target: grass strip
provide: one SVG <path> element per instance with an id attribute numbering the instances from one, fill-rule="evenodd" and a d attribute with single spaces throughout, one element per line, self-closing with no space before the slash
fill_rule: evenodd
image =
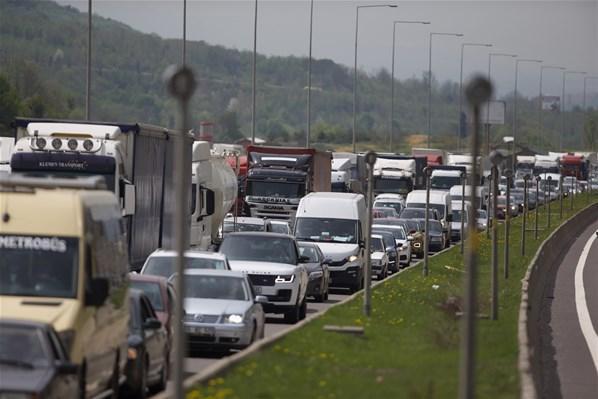
<path id="1" fill-rule="evenodd" d="M 422 277 L 420 264 L 407 270 L 398 277 L 379 285 L 373 290 L 371 319 L 362 316 L 362 296 L 332 309 L 322 317 L 285 337 L 272 346 L 246 359 L 222 376 L 195 387 L 187 393 L 187 399 L 278 398 L 332 399 L 337 398 L 456 398 L 458 393 L 460 323 L 454 312 L 461 310 L 462 294 L 463 260 L 457 244 L 449 251 L 430 258 L 430 276 Z M 483 398 L 515 398 L 519 395 L 517 326 L 521 284 L 528 265 L 542 241 L 559 225 L 559 201 L 551 204 L 552 229 L 547 229 L 547 211 L 541 206 L 539 213 L 539 238 L 535 241 L 533 230 L 526 235 L 526 256 L 520 255 L 521 217 L 512 219 L 510 245 L 510 278 L 506 281 L 503 276 L 504 233 L 502 223 L 499 227 L 499 305 L 499 321 L 479 318 L 477 342 L 476 395 Z M 491 244 L 484 233 L 480 233 L 478 308 L 481 314 L 490 314 L 490 260 Z M 323 325 L 363 325 L 365 336 L 354 336 L 323 331 Z M 586 194 L 576 197 L 572 211 L 567 198 L 564 203 L 563 221 L 589 204 Z M 533 228 L 534 212 L 528 220 L 528 228 Z M 589 201 L 598 201 L 595 194 Z"/>

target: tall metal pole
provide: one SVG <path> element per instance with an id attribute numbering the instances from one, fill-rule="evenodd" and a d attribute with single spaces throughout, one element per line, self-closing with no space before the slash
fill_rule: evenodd
<path id="1" fill-rule="evenodd" d="M 496 222 L 491 218 L 492 188 L 492 184 L 493 176 L 491 173 L 488 177 L 488 193 L 486 207 L 486 238 L 490 238 L 490 230 L 491 226 L 490 223 L 492 223 Z"/>
<path id="2" fill-rule="evenodd" d="M 559 219 L 562 220 L 563 216 L 563 198 L 564 194 L 563 189 L 563 178 L 562 174 L 559 178 L 559 203 L 560 201 L 559 210 Z"/>
<path id="3" fill-rule="evenodd" d="M 492 227 L 491 250 L 491 320 L 498 320 L 498 233 L 497 229 L 498 225 L 497 211 L 498 195 L 498 183 L 499 177 L 498 172 L 497 159 L 491 155 L 491 159 L 493 164 L 492 169 L 492 194 L 493 198 L 492 205 L 492 216 L 493 220 Z M 493 152 L 493 154 L 499 154 L 494 152 Z"/>
<path id="4" fill-rule="evenodd" d="M 88 21 L 87 44 L 87 54 L 86 77 L 86 107 L 85 116 L 86 120 L 90 121 L 90 110 L 91 104 L 90 100 L 91 82 L 91 69 L 92 47 L 92 0 L 88 0 Z"/>
<path id="5" fill-rule="evenodd" d="M 309 44 L 308 67 L 308 82 L 307 105 L 307 115 L 306 138 L 306 148 L 310 148 L 311 124 L 311 102 L 312 80 L 312 48 L 313 26 L 313 9 L 314 1 L 312 0 L 310 2 L 310 12 L 309 35 Z"/>
<path id="6" fill-rule="evenodd" d="M 490 101 L 487 105 L 486 116 L 486 154 L 489 155 L 490 153 L 490 133 L 491 125 L 489 120 L 490 112 Z M 497 56 L 506 57 L 510 57 L 514 58 L 518 56 L 516 54 L 498 53 L 488 53 L 488 80 L 491 80 L 491 73 L 492 57 Z"/>
<path id="7" fill-rule="evenodd" d="M 252 71 L 252 115 L 251 138 L 251 142 L 253 146 L 255 143 L 256 117 L 256 71 L 257 49 L 257 29 L 258 7 L 258 0 L 254 0 L 254 33 L 253 48 Z"/>
<path id="8" fill-rule="evenodd" d="M 457 136 L 458 150 L 461 151 L 461 133 L 463 130 L 462 120 L 463 108 L 463 103 L 462 99 L 463 95 L 463 77 L 464 55 L 464 47 L 469 46 L 492 47 L 492 44 L 476 43 L 463 43 L 461 46 L 460 72 L 459 95 L 459 110 L 458 129 Z"/>
<path id="9" fill-rule="evenodd" d="M 540 68 L 539 92 L 539 112 L 538 116 L 539 120 L 538 148 L 538 151 L 541 143 L 543 131 L 542 111 L 543 103 L 543 75 L 544 69 L 550 69 L 565 70 L 565 68 L 557 66 L 542 65 Z"/>
<path id="10" fill-rule="evenodd" d="M 585 131 L 585 127 L 587 123 L 587 80 L 594 79 L 598 79 L 598 76 L 585 76 L 584 78 L 583 93 L 583 128 Z M 594 143 L 592 143 L 592 148 L 589 149 L 594 152 Z"/>
<path id="11" fill-rule="evenodd" d="M 353 120 L 352 143 L 352 147 L 353 153 L 356 153 L 357 127 L 357 73 L 358 75 L 357 65 L 358 34 L 359 12 L 360 8 L 371 8 L 386 7 L 395 8 L 398 6 L 394 4 L 378 4 L 374 5 L 361 5 L 356 7 L 355 37 L 354 46 L 354 59 L 353 82 Z"/>
<path id="12" fill-rule="evenodd" d="M 196 84 L 193 72 L 185 66 L 179 67 L 170 67 L 165 73 L 168 91 L 179 103 L 179 133 L 175 145 L 175 187 L 176 203 L 183 204 L 189 193 L 189 169 L 187 163 L 189 157 L 186 144 L 189 127 L 188 113 L 189 103 L 195 89 Z M 183 385 L 184 369 L 184 359 L 186 351 L 186 345 L 183 327 L 183 301 L 185 297 L 184 253 L 187 247 L 188 231 L 186 222 L 185 224 L 187 207 L 180 206 L 175 208 L 173 224 L 175 253 L 175 269 L 179 276 L 176 280 L 177 299 L 175 304 L 174 343 L 175 354 L 173 367 L 174 377 L 174 398 L 182 399 L 185 394 Z"/>
<path id="13" fill-rule="evenodd" d="M 461 173 L 462 192 L 461 199 L 461 215 L 460 238 L 460 253 L 463 254 L 464 252 L 464 243 L 466 235 L 464 229 L 465 207 L 465 189 L 466 177 L 466 173 L 462 172 Z M 468 218 L 468 225 L 473 222 Z M 472 215 L 468 215 L 468 217 Z"/>
<path id="14" fill-rule="evenodd" d="M 366 233 L 365 242 L 366 251 L 365 268 L 364 308 L 364 315 L 369 317 L 371 313 L 371 277 L 372 273 L 371 264 L 371 235 L 372 215 L 373 193 L 373 172 L 376 159 L 376 153 L 369 151 L 365 154 L 365 158 L 368 174 L 367 197 Z"/>
<path id="15" fill-rule="evenodd" d="M 426 194 L 425 213 L 424 246 L 424 263 L 422 272 L 424 276 L 428 276 L 429 272 L 429 216 L 430 189 L 430 179 L 432 171 L 431 167 L 426 167 L 424 170 L 426 181 Z"/>
<path id="16" fill-rule="evenodd" d="M 565 120 L 566 104 L 565 100 L 566 86 L 566 75 L 571 74 L 578 74 L 585 75 L 585 72 L 575 71 L 567 71 L 563 70 L 562 94 L 561 120 L 561 133 L 559 141 L 560 151 L 562 151 L 563 141 L 566 136 L 565 127 Z"/>
<path id="17" fill-rule="evenodd" d="M 475 395 L 475 366 L 477 294 L 477 251 L 479 247 L 479 236 L 476 231 L 475 223 L 468 223 L 468 242 L 465 262 L 466 272 L 464 276 L 464 316 L 461 320 L 461 325 L 459 399 L 473 399 Z M 466 89 L 466 97 L 472 108 L 473 118 L 473 134 L 471 134 L 471 152 L 473 159 L 477 159 L 479 151 L 480 115 L 480 106 L 490 98 L 492 91 L 492 86 L 490 82 L 482 77 L 477 77 Z M 470 198 L 471 203 L 475 204 L 476 199 L 477 183 L 474 177 L 471 185 Z M 478 173 L 478 165 L 475 161 L 472 165 L 471 175 L 475 177 Z M 472 214 L 472 221 L 477 220 L 477 207 L 473 206 Z"/>
<path id="18" fill-rule="evenodd" d="M 182 65 L 186 65 L 186 18 L 187 0 L 183 0 L 183 30 L 182 51 Z"/>
<path id="19" fill-rule="evenodd" d="M 538 214 L 540 205 L 539 194 L 539 184 L 540 178 L 538 175 L 536 178 L 536 200 L 535 215 L 534 228 L 535 232 L 534 235 L 536 241 L 538 238 Z"/>
<path id="20" fill-rule="evenodd" d="M 512 163 L 511 168 L 514 172 L 516 165 L 516 152 L 515 148 L 517 137 L 517 108 L 518 86 L 518 68 L 520 62 L 526 62 L 541 63 L 541 60 L 531 59 L 517 59 L 515 62 L 515 76 L 513 108 L 513 112 L 512 133 L 513 139 L 512 146 L 513 144 Z"/>
<path id="21" fill-rule="evenodd" d="M 551 202 L 552 202 L 550 197 L 551 191 L 551 186 L 552 176 L 548 176 L 547 181 L 548 179 L 548 194 L 547 221 L 547 228 L 550 229 L 551 225 Z"/>
<path id="22" fill-rule="evenodd" d="M 428 103 L 427 140 L 427 147 L 430 148 L 431 132 L 431 126 L 432 104 L 432 40 L 433 36 L 437 35 L 442 36 L 448 36 L 461 37 L 464 35 L 460 33 L 447 33 L 431 32 L 429 35 L 429 54 L 428 77 Z"/>
<path id="23" fill-rule="evenodd" d="M 521 242 L 521 256 L 525 256 L 525 249 L 526 235 L 527 229 L 526 225 L 528 213 L 528 184 L 529 176 L 525 174 L 524 179 L 524 192 L 523 215 L 522 223 Z"/>
<path id="24" fill-rule="evenodd" d="M 510 199 L 510 190 L 512 182 L 513 173 L 511 169 L 508 169 L 504 172 L 507 179 L 506 196 L 506 208 L 507 210 L 505 214 L 504 247 L 504 278 L 507 279 L 509 278 L 509 250 L 510 242 L 509 244 L 510 236 L 510 208 L 511 204 Z"/>

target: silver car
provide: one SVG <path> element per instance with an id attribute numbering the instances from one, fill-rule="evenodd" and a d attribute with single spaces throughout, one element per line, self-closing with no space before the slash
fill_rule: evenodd
<path id="1" fill-rule="evenodd" d="M 218 350 L 241 349 L 250 345 L 256 340 L 264 337 L 265 316 L 261 304 L 267 302 L 267 298 L 263 296 L 256 296 L 247 275 L 240 272 L 217 270 L 194 269 L 185 271 L 186 289 L 184 304 L 184 328 L 190 349 Z"/>

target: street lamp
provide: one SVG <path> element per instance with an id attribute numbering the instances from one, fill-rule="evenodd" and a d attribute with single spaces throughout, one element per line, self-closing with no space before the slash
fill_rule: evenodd
<path id="1" fill-rule="evenodd" d="M 538 145 L 538 150 L 540 146 L 540 142 L 543 130 L 542 118 L 543 96 L 543 70 L 548 69 L 565 70 L 565 68 L 557 66 L 542 65 L 540 68 L 539 92 L 539 117 L 538 115 L 539 120 Z"/>
<path id="2" fill-rule="evenodd" d="M 597 79 L 598 81 L 598 76 L 586 76 L 584 77 L 583 96 L 583 121 L 584 129 L 585 129 L 587 114 L 587 107 L 586 98 L 587 90 L 586 92 L 587 86 L 587 81 L 593 79 Z M 591 184 L 588 184 L 588 187 L 591 188 Z M 592 146 L 591 150 L 594 151 L 594 149 Z M 593 142 L 592 145 L 593 147 Z"/>
<path id="3" fill-rule="evenodd" d="M 357 112 L 357 59 L 358 37 L 359 9 L 364 8 L 375 8 L 386 7 L 395 8 L 398 6 L 394 4 L 376 4 L 374 5 L 360 5 L 356 7 L 356 17 L 355 32 L 354 55 L 354 64 L 353 95 L 353 134 L 352 141 L 353 153 L 356 153 L 356 146 L 357 124 L 356 116 Z"/>
<path id="4" fill-rule="evenodd" d="M 486 154 L 490 155 L 490 125 L 489 121 L 490 111 L 490 100 L 487 105 L 486 112 Z M 507 57 L 516 58 L 517 56 L 516 54 L 500 53 L 488 53 L 488 80 L 491 80 L 491 73 L 492 57 Z"/>
<path id="5" fill-rule="evenodd" d="M 536 241 L 538 238 L 538 214 L 540 205 L 539 194 L 539 186 L 541 178 L 540 176 L 536 176 L 536 200 L 535 215 L 534 228 L 535 232 L 534 235 Z"/>
<path id="6" fill-rule="evenodd" d="M 520 62 L 535 63 L 542 63 L 542 60 L 532 59 L 517 59 L 515 62 L 515 83 L 514 88 L 513 111 L 512 133 L 513 139 L 513 145 L 512 162 L 511 169 L 515 171 L 516 161 L 515 146 L 517 138 L 517 129 L 516 125 L 517 121 L 516 119 L 517 107 L 518 85 L 518 70 Z"/>
<path id="7" fill-rule="evenodd" d="M 460 174 L 462 190 L 461 201 L 461 213 L 460 218 L 461 216 L 460 237 L 460 253 L 463 254 L 464 252 L 464 246 L 465 234 L 464 225 L 465 211 L 464 213 L 465 207 L 465 196 L 466 172 L 462 171 Z M 472 222 L 469 217 L 469 211 L 468 214 L 468 225 Z"/>
<path id="8" fill-rule="evenodd" d="M 511 169 L 507 169 L 503 172 L 507 179 L 506 190 L 506 211 L 505 215 L 504 246 L 504 277 L 506 280 L 509 276 L 509 252 L 510 226 L 510 208 L 511 204 L 510 199 L 510 192 L 512 181 L 513 176 L 513 172 Z"/>
<path id="9" fill-rule="evenodd" d="M 492 216 L 493 220 L 492 229 L 491 254 L 491 289 L 492 293 L 491 300 L 491 320 L 498 320 L 498 234 L 497 230 L 498 224 L 497 217 L 498 189 L 499 173 L 498 169 L 503 157 L 498 151 L 494 151 L 489 155 L 492 166 Z"/>
<path id="10" fill-rule="evenodd" d="M 430 191 L 430 180 L 432 172 L 432 168 L 427 165 L 424 169 L 426 184 L 426 195 L 425 212 L 424 245 L 424 255 L 423 276 L 428 276 L 429 272 L 429 234 L 429 213 Z"/>
<path id="11" fill-rule="evenodd" d="M 392 154 L 393 150 L 394 124 L 394 109 L 395 87 L 395 58 L 396 36 L 396 24 L 417 24 L 428 25 L 431 23 L 428 21 L 394 21 L 393 24 L 392 56 L 391 69 L 391 113 L 389 135 L 389 149 Z"/>
<path id="12" fill-rule="evenodd" d="M 525 245 L 526 233 L 527 229 L 526 224 L 528 212 L 528 180 L 530 179 L 530 175 L 527 174 L 523 176 L 524 182 L 524 192 L 523 215 L 522 223 L 521 244 L 521 256 L 525 256 Z"/>
<path id="13" fill-rule="evenodd" d="M 256 117 L 256 70 L 257 48 L 257 29 L 258 7 L 258 0 L 255 0 L 254 5 L 254 36 L 253 47 L 252 70 L 252 111 L 251 144 L 255 146 L 255 139 Z"/>
<path id="14" fill-rule="evenodd" d="M 464 56 L 464 48 L 468 46 L 485 47 L 492 47 L 492 44 L 476 43 L 462 43 L 461 48 L 460 78 L 459 91 L 459 120 L 457 136 L 458 144 L 458 149 L 461 150 L 461 134 L 463 130 L 462 119 L 463 110 L 462 101 L 463 72 Z"/>
<path id="15" fill-rule="evenodd" d="M 565 115 L 566 107 L 565 98 L 566 76 L 569 74 L 575 74 L 586 75 L 586 72 L 576 71 L 564 71 L 562 79 L 562 93 L 561 116 L 561 133 L 559 141 L 559 151 L 562 151 L 563 138 L 565 137 Z"/>
<path id="16" fill-rule="evenodd" d="M 444 36 L 463 37 L 464 35 L 460 33 L 452 33 L 434 32 L 429 33 L 429 57 L 428 80 L 428 101 L 427 140 L 427 147 L 430 148 L 431 125 L 432 89 L 432 42 L 433 36 Z"/>
<path id="17" fill-rule="evenodd" d="M 313 26 L 313 0 L 310 0 L 310 11 L 309 34 L 309 44 L 308 67 L 308 79 L 307 108 L 306 117 L 307 121 L 306 134 L 306 143 L 305 147 L 309 148 L 310 144 L 311 124 L 311 98 L 312 64 L 312 48 Z"/>

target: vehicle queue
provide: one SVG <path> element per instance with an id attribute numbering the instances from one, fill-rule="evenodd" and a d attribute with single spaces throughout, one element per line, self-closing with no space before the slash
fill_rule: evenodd
<path id="1" fill-rule="evenodd" d="M 176 293 L 175 252 L 155 247 L 138 272 L 131 272 L 120 203 L 101 176 L 70 178 L 9 174 L 0 179 L 0 259 L 0 323 L 7 328 L 0 329 L 0 366 L 25 377 L 17 379 L 0 372 L 0 391 L 44 397 L 89 397 L 108 392 L 114 396 L 141 397 L 164 389 L 169 378 Z M 227 215 L 220 230 L 221 238 L 212 252 L 190 248 L 185 254 L 186 268 L 183 324 L 191 352 L 241 350 L 264 337 L 265 313 L 281 313 L 287 323 L 296 323 L 306 317 L 307 300 L 326 301 L 331 288 L 351 293 L 364 288 L 364 257 L 370 257 L 374 274 L 380 280 L 410 265 L 413 257 L 423 257 L 426 207 L 428 211 L 428 251 L 438 252 L 461 238 L 460 218 L 467 227 L 474 205 L 487 212 L 493 200 L 501 210 L 496 217 L 517 216 L 519 212 L 582 190 L 576 180 L 530 179 L 524 205 L 517 180 L 511 183 L 511 208 L 506 210 L 504 194 L 494 199 L 487 190 L 479 190 L 479 203 L 464 202 L 464 211 L 456 207 L 470 186 L 455 185 L 430 189 L 428 204 L 424 190 L 412 190 L 405 196 L 382 192 L 374 199 L 371 248 L 364 248 L 367 205 L 362 193 L 312 192 L 300 198 L 293 222 Z M 27 356 L 17 356 L 13 344 L 27 338 Z M 475 220 L 479 230 L 494 222 L 491 216 Z M 44 380 L 31 377 L 42 368 L 50 370 Z M 436 178 L 455 177 L 443 172 Z M 588 189 L 597 177 L 590 175 Z"/>

